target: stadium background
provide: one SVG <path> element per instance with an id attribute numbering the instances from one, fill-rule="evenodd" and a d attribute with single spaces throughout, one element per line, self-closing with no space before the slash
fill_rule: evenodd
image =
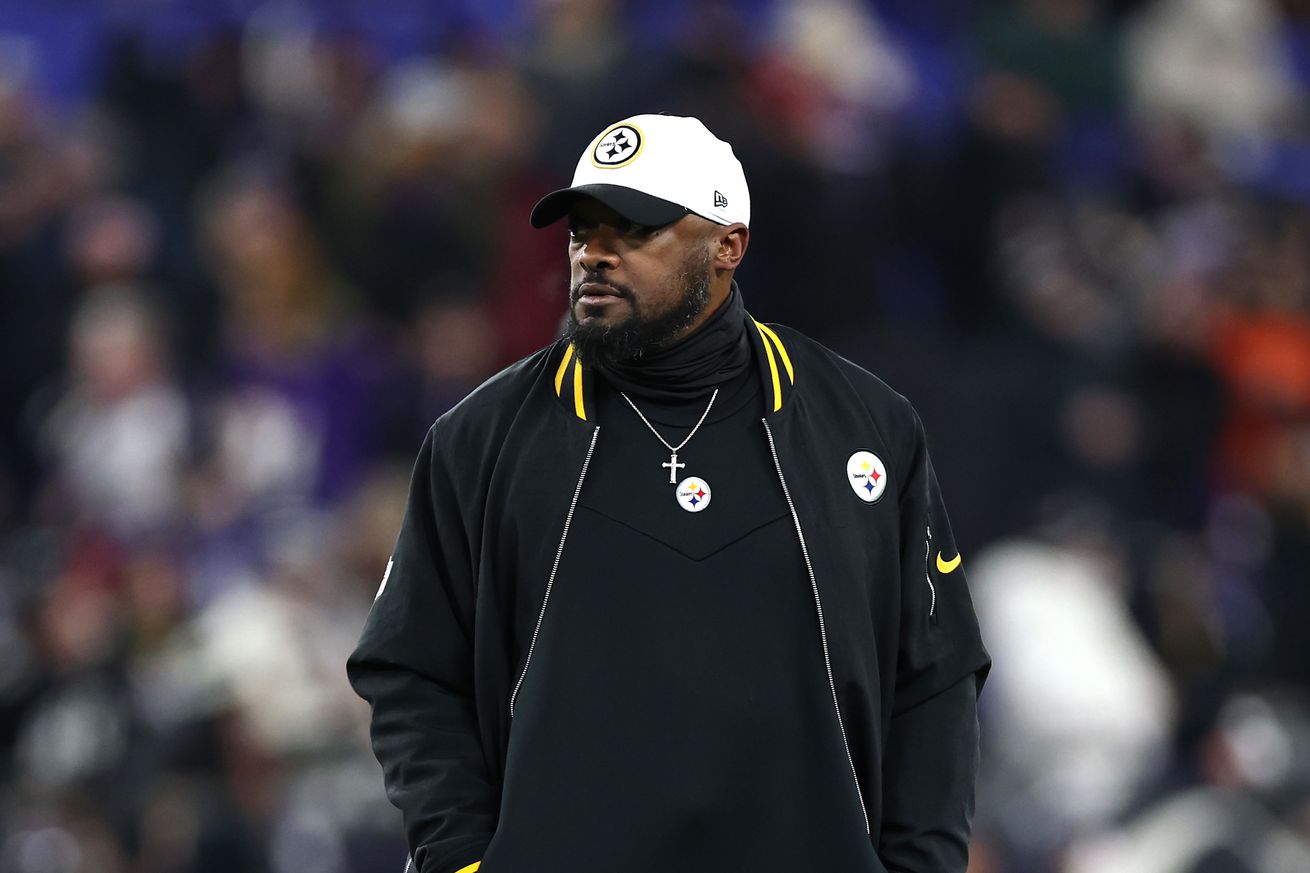
<path id="1" fill-rule="evenodd" d="M 738 278 L 754 315 L 801 328 L 880 375 L 920 408 L 996 667 L 983 703 L 985 742 L 972 870 L 976 873 L 1254 873 L 1310 870 L 1310 644 L 1310 3 L 1266 0 L 877 0 L 619 3 L 614 0 L 338 0 L 323 2 L 10 0 L 0 4 L 0 873 L 399 873 L 405 851 L 366 739 L 366 708 L 345 686 L 343 664 L 379 581 L 399 520 L 409 466 L 429 422 L 490 373 L 553 339 L 565 308 L 564 231 L 532 232 L 526 214 L 537 195 L 566 181 L 582 144 L 606 123 L 637 111 L 695 114 L 736 147 L 753 190 L 753 245 Z"/>

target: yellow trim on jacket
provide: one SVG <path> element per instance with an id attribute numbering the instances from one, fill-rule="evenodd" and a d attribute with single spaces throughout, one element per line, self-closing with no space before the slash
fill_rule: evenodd
<path id="1" fill-rule="evenodd" d="M 571 359 L 574 352 L 573 345 L 569 344 L 566 349 L 559 367 L 556 374 L 554 384 L 557 397 L 561 393 L 563 377 L 568 364 Z"/>
<path id="2" fill-rule="evenodd" d="M 583 420 L 587 419 L 583 398 L 583 376 L 582 367 L 580 361 L 575 360 L 574 365 L 574 392 L 575 412 L 578 417 Z"/>
<path id="3" fill-rule="evenodd" d="M 790 358 L 781 340 L 773 330 L 763 323 L 756 322 L 759 329 L 775 343 L 784 365 L 791 383 L 795 383 L 794 370 Z"/>
<path id="4" fill-rule="evenodd" d="M 583 370 L 580 359 L 574 356 L 575 349 L 571 342 L 566 348 L 560 364 L 554 377 L 554 386 L 557 396 L 562 396 L 565 374 L 571 360 L 573 364 L 573 377 L 572 384 L 575 414 L 582 420 L 587 420 L 586 410 L 583 398 Z"/>
<path id="5" fill-rule="evenodd" d="M 781 340 L 776 333 L 765 325 L 753 320 L 762 339 L 771 376 L 771 383 L 774 401 L 773 408 L 775 412 L 781 409 L 782 405 L 781 379 L 774 350 L 776 344 L 778 356 L 782 361 L 790 384 L 795 384 L 794 369 L 789 356 Z"/>

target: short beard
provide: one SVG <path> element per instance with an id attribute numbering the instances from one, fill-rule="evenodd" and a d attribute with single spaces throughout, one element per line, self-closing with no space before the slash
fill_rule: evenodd
<path id="1" fill-rule="evenodd" d="M 606 364 L 638 360 L 671 344 L 676 336 L 691 325 L 709 307 L 712 257 L 708 250 L 698 255 L 690 254 L 676 280 L 684 291 L 674 308 L 649 318 L 633 304 L 635 313 L 621 323 L 613 325 L 583 325 L 577 319 L 575 306 L 569 308 L 565 339 L 573 343 L 580 358 L 588 362 Z M 576 297 L 578 289 L 575 285 L 571 290 L 570 301 Z M 628 289 L 622 289 L 626 296 Z"/>

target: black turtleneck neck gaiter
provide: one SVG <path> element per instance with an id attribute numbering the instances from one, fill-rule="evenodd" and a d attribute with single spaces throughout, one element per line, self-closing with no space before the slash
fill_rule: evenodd
<path id="1" fill-rule="evenodd" d="M 654 401 L 657 407 L 679 407 L 690 401 L 707 397 L 716 386 L 721 389 L 718 401 L 726 399 L 723 393 L 749 377 L 752 366 L 752 356 L 746 324 L 747 317 L 739 288 L 734 280 L 728 297 L 700 328 L 672 346 L 633 360 L 618 362 L 597 362 L 596 371 L 609 385 L 636 400 Z"/>

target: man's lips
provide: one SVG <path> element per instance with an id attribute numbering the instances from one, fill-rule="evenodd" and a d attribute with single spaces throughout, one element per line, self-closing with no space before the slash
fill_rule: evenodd
<path id="1" fill-rule="evenodd" d="M 579 286 L 580 295 L 577 301 L 584 304 L 598 304 L 607 302 L 614 299 L 618 299 L 621 295 L 611 286 L 601 283 L 588 282 Z"/>

